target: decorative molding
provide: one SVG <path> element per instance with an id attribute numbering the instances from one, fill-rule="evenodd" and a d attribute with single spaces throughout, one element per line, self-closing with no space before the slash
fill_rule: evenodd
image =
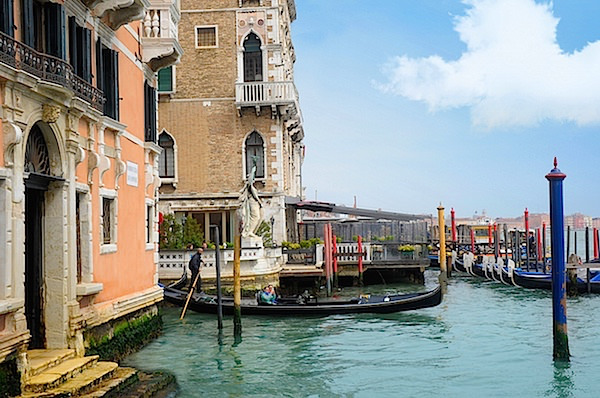
<path id="1" fill-rule="evenodd" d="M 93 180 L 93 171 L 99 166 L 100 162 L 100 155 L 97 153 L 90 150 L 89 152 L 88 161 L 88 184 L 92 184 Z"/>
<path id="2" fill-rule="evenodd" d="M 115 189 L 119 189 L 120 188 L 119 183 L 119 179 L 125 174 L 126 168 L 126 163 L 121 160 L 120 159 L 120 155 L 115 161 Z"/>
<path id="3" fill-rule="evenodd" d="M 15 146 L 22 143 L 24 134 L 20 127 L 16 124 L 12 122 L 8 121 L 4 121 L 2 125 L 2 129 L 4 134 L 4 146 L 5 150 L 4 155 L 5 164 L 9 167 L 13 166 L 14 158 L 14 150 Z"/>
<path id="4" fill-rule="evenodd" d="M 57 106 L 52 105 L 48 104 L 43 104 L 42 107 L 42 121 L 46 122 L 47 123 L 56 123 L 56 122 L 60 116 L 61 112 L 61 109 Z"/>

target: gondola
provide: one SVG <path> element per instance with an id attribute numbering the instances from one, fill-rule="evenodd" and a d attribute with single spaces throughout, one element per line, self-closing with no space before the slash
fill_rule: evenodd
<path id="1" fill-rule="evenodd" d="M 363 313 L 391 313 L 418 309 L 436 306 L 441 303 L 442 297 L 441 287 L 439 286 L 430 291 L 414 293 L 385 295 L 364 295 L 360 297 L 349 299 L 340 299 L 307 297 L 291 298 L 279 298 L 277 304 L 259 304 L 258 300 L 248 299 L 242 300 L 241 309 L 243 315 L 303 316 L 301 315 L 322 316 L 340 314 Z M 201 292 L 193 294 L 188 306 L 191 310 L 202 313 L 217 313 L 217 300 L 215 296 L 205 294 Z M 176 285 L 164 287 L 164 300 L 179 306 L 183 306 L 187 298 L 188 292 L 182 290 Z M 233 298 L 225 296 L 222 300 L 222 309 L 224 314 L 233 314 L 234 307 Z"/>
<path id="2" fill-rule="evenodd" d="M 515 270 L 512 277 L 515 284 L 521 287 L 535 289 L 541 289 L 552 290 L 552 273 L 528 272 Z M 589 284 L 591 293 L 600 293 L 600 274 L 597 274 L 591 279 Z M 588 292 L 587 281 L 578 277 L 576 282 L 577 286 L 576 289 L 578 293 L 583 293 Z M 573 291 L 572 282 L 567 279 L 567 291 Z"/>

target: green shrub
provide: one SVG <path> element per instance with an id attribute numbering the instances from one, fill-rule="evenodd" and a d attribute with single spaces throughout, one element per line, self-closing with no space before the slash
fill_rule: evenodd
<path id="1" fill-rule="evenodd" d="M 191 245 L 195 247 L 201 247 L 204 239 L 204 235 L 197 221 L 193 217 L 189 216 L 185 218 L 185 222 L 182 227 L 182 239 L 181 241 L 182 245 L 180 248 L 182 249 Z"/>

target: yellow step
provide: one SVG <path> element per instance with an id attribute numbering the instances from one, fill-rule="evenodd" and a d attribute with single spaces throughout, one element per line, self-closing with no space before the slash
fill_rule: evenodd
<path id="1" fill-rule="evenodd" d="M 30 368 L 29 373 L 29 377 L 34 376 L 43 372 L 47 369 L 56 365 L 67 359 L 74 358 L 75 356 L 75 350 L 71 349 L 36 349 L 34 350 L 28 350 L 27 354 Z"/>
<path id="2" fill-rule="evenodd" d="M 75 376 L 94 365 L 98 362 L 99 355 L 68 359 L 30 378 L 26 383 L 24 390 L 30 392 L 43 392 L 54 388 L 65 382 L 69 379 Z"/>

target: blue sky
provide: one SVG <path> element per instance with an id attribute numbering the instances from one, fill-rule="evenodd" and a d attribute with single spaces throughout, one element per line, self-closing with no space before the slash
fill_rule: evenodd
<path id="1" fill-rule="evenodd" d="M 527 206 L 530 212 L 548 212 L 548 182 L 544 177 L 551 169 L 554 155 L 567 178 L 564 184 L 566 214 L 577 212 L 600 217 L 600 44 L 600 0 L 555 0 L 551 2 L 528 0 L 296 0 L 298 19 L 292 24 L 292 37 L 297 56 L 295 78 L 304 119 L 306 154 L 302 175 L 306 198 L 351 205 L 355 195 L 359 207 L 414 213 L 434 213 L 439 203 L 455 208 L 458 218 L 486 210 L 491 217 L 519 216 Z"/>

